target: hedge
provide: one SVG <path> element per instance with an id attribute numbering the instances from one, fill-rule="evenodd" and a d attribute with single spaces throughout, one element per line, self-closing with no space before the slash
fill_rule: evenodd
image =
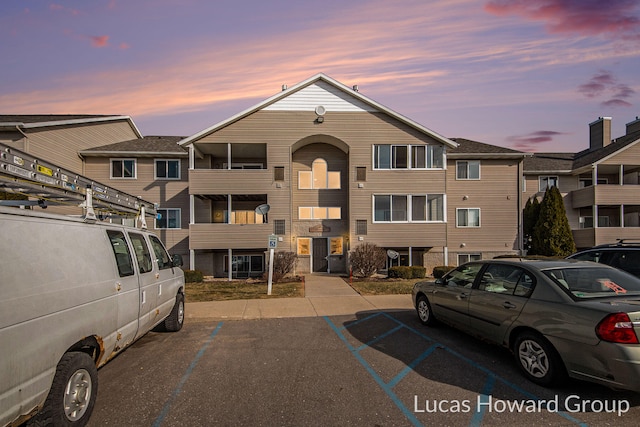
<path id="1" fill-rule="evenodd" d="M 414 278 L 424 278 L 426 274 L 426 268 L 421 266 L 397 266 L 395 267 L 390 267 L 388 270 L 388 277 L 391 278 L 411 279 Z"/>
<path id="2" fill-rule="evenodd" d="M 185 283 L 199 283 L 203 282 L 204 279 L 203 272 L 199 270 L 184 270 L 184 273 Z"/>
<path id="3" fill-rule="evenodd" d="M 440 278 L 445 274 L 456 267 L 453 266 L 437 266 L 433 268 L 433 277 L 437 279 L 438 278 Z"/>

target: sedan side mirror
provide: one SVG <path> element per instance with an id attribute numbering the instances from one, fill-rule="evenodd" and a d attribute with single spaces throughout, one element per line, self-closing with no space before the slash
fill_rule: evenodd
<path id="1" fill-rule="evenodd" d="M 436 286 L 437 285 L 443 286 L 447 283 L 441 278 L 437 278 L 435 281 Z"/>

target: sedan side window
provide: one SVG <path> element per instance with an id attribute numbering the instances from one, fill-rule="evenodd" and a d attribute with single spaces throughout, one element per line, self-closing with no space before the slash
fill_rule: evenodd
<path id="1" fill-rule="evenodd" d="M 149 250 L 143 235 L 135 233 L 129 233 L 129 236 L 132 242 L 134 249 L 140 272 L 141 273 L 146 273 L 151 271 L 153 267 Z"/>
<path id="2" fill-rule="evenodd" d="M 490 264 L 484 272 L 479 284 L 478 289 L 488 292 L 527 297 L 529 296 L 533 289 L 534 282 L 532 278 L 527 272 L 520 268 L 515 266 L 502 264 Z"/>
<path id="3" fill-rule="evenodd" d="M 479 271 L 483 264 L 465 264 L 448 273 L 444 278 L 444 281 L 447 286 L 458 286 L 467 288 L 471 288 Z"/>

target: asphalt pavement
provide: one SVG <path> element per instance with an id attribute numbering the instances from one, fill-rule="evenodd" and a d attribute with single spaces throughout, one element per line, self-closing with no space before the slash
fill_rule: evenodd
<path id="1" fill-rule="evenodd" d="M 191 322 L 217 320 L 236 320 L 326 316 L 346 315 L 360 312 L 377 310 L 386 311 L 397 309 L 413 309 L 411 296 L 406 294 L 396 295 L 384 295 L 364 296 L 359 294 L 339 276 L 319 273 L 306 275 L 304 284 L 305 294 L 304 298 L 280 298 L 276 297 L 263 299 L 200 302 L 186 303 L 185 311 L 186 321 Z"/>

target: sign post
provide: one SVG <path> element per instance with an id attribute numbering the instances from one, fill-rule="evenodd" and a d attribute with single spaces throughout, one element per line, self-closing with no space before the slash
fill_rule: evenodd
<path id="1" fill-rule="evenodd" d="M 273 271 L 274 253 L 274 249 L 277 248 L 277 242 L 278 240 L 276 235 L 270 234 L 268 240 L 268 246 L 270 251 L 269 258 L 269 262 L 268 285 L 268 295 L 272 295 L 272 287 Z"/>

